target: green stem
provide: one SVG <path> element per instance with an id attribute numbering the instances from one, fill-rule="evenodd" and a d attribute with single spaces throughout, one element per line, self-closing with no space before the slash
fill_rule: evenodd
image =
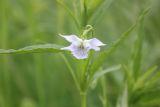
<path id="1" fill-rule="evenodd" d="M 101 100 L 103 107 L 107 107 L 107 99 L 106 95 L 107 91 L 106 86 L 106 79 L 104 75 L 101 79 L 102 92 L 102 96 Z"/>
<path id="2" fill-rule="evenodd" d="M 5 81 L 3 83 L 4 86 L 2 86 L 3 90 L 2 88 L 3 97 L 2 95 L 5 107 L 9 107 L 10 104 L 11 106 L 11 102 L 10 98 L 11 94 L 10 90 L 11 92 L 10 88 L 11 90 L 10 85 L 10 74 L 8 70 L 8 55 L 3 55 L 1 60 L 2 62 L 1 67 L 2 65 L 2 69 L 1 69 L 3 74 L 1 75 L 3 75 L 2 78 L 3 80 L 1 81 Z M 0 23 L 0 31 L 1 39 L 0 44 L 2 48 L 7 48 L 8 36 L 8 18 L 7 13 L 8 1 L 6 0 L 1 0 L 0 3 L 0 13 L 1 11 L 0 18 L 1 20 L 0 21 L 1 25 Z"/>
<path id="3" fill-rule="evenodd" d="M 61 55 L 68 68 L 72 76 L 78 90 L 80 91 L 80 88 L 79 83 L 75 74 L 74 71 L 66 58 L 62 53 Z"/>
<path id="4" fill-rule="evenodd" d="M 87 93 L 85 92 L 80 92 L 81 100 L 81 107 L 87 107 Z"/>

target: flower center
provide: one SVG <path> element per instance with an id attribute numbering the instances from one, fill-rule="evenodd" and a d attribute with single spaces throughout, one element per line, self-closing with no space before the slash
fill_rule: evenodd
<path id="1" fill-rule="evenodd" d="M 80 44 L 80 49 L 84 49 L 85 47 L 84 48 L 84 43 L 82 41 Z"/>

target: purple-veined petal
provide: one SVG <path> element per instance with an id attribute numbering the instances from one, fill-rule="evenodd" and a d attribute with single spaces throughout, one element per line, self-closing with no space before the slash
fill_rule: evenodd
<path id="1" fill-rule="evenodd" d="M 75 42 L 79 42 L 83 40 L 79 38 L 75 35 L 67 35 L 69 36 L 65 35 L 62 35 L 60 34 L 61 37 L 65 38 L 68 42 L 72 43 Z"/>
<path id="2" fill-rule="evenodd" d="M 78 48 L 77 50 L 73 51 L 72 52 L 73 56 L 77 58 L 78 59 L 84 59 L 88 58 L 88 51 L 90 50 L 85 48 L 85 49 Z"/>
<path id="3" fill-rule="evenodd" d="M 70 53 L 74 54 L 72 55 L 78 59 L 84 59 L 88 58 L 88 54 L 89 48 L 86 47 L 82 48 L 79 46 L 77 46 L 73 44 L 71 44 L 71 45 L 67 47 L 61 48 L 63 50 L 67 50 L 72 52 Z"/>

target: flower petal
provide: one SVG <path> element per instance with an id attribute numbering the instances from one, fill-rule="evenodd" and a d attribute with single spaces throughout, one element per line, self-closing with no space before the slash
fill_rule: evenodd
<path id="1" fill-rule="evenodd" d="M 94 38 L 92 39 L 86 40 L 86 41 L 89 45 L 90 49 L 94 49 L 96 51 L 100 51 L 100 47 L 98 46 L 102 46 L 107 45 L 101 42 L 101 41 L 96 38 Z"/>
<path id="2" fill-rule="evenodd" d="M 61 37 L 65 38 L 68 42 L 72 43 L 73 42 L 77 42 L 82 41 L 80 38 L 75 35 L 71 35 L 67 36 L 68 35 L 62 35 L 60 34 Z"/>
<path id="3" fill-rule="evenodd" d="M 88 58 L 88 53 L 89 49 L 81 49 L 79 48 L 78 50 L 74 51 L 72 51 L 73 56 L 77 58 L 78 59 L 84 59 Z"/>
<path id="4" fill-rule="evenodd" d="M 91 49 L 94 49 L 96 51 L 100 51 L 100 47 L 95 46 L 94 48 L 93 45 Z"/>
<path id="5" fill-rule="evenodd" d="M 61 48 L 63 50 L 67 50 L 72 52 L 73 56 L 77 58 L 78 59 L 84 59 L 88 58 L 88 51 L 91 49 L 88 47 L 80 48 L 82 47 L 75 45 L 73 42 L 71 45 L 67 47 Z"/>
<path id="6" fill-rule="evenodd" d="M 72 51 L 76 51 L 78 47 L 74 44 L 72 43 L 70 46 L 61 48 L 61 50 L 67 50 Z"/>
<path id="7" fill-rule="evenodd" d="M 102 46 L 107 45 L 101 42 L 101 41 L 96 38 L 92 38 L 94 39 L 89 39 L 88 41 L 91 46 Z"/>

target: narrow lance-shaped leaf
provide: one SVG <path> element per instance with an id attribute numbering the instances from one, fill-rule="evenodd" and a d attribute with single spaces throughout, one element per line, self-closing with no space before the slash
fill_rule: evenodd
<path id="1" fill-rule="evenodd" d="M 112 44 L 110 48 L 100 53 L 100 54 L 96 59 L 96 61 L 94 61 L 92 67 L 90 69 L 91 73 L 94 74 L 94 72 L 98 70 L 101 65 L 106 61 L 109 56 L 113 54 L 113 53 L 117 48 L 130 34 L 135 28 L 139 22 L 140 21 L 142 20 L 139 20 L 125 32 L 123 33 L 117 41 Z M 148 11 L 145 10 L 140 16 L 141 18 L 143 16 L 144 17 Z"/>
<path id="2" fill-rule="evenodd" d="M 72 18 L 74 21 L 78 29 L 80 28 L 80 26 L 79 22 L 76 17 L 74 13 L 65 5 L 65 2 L 64 4 L 62 0 L 56 0 L 57 3 L 65 9 Z"/>
<path id="3" fill-rule="evenodd" d="M 139 19 L 138 29 L 138 33 L 137 38 L 135 45 L 134 53 L 133 57 L 134 55 L 133 62 L 133 70 L 135 79 L 137 79 L 137 78 L 139 74 L 139 72 L 141 68 L 141 64 L 142 54 L 143 43 L 144 33 L 143 35 L 144 31 L 144 16 L 148 13 L 149 9 L 149 8 L 145 10 L 142 12 L 142 14 Z"/>
<path id="4" fill-rule="evenodd" d="M 122 93 L 119 97 L 118 99 L 117 106 L 115 107 L 128 107 L 128 87 L 127 83 L 125 83 L 123 92 Z"/>
<path id="5" fill-rule="evenodd" d="M 95 8 L 98 10 L 94 10 L 91 14 L 90 12 L 89 22 L 94 24 L 91 25 L 95 26 L 99 21 L 100 23 L 100 21 L 104 15 L 106 11 L 111 5 L 113 1 L 114 0 L 105 0 L 102 2 L 101 3 L 99 6 L 100 7 Z"/>
<path id="6" fill-rule="evenodd" d="M 106 82 L 106 78 L 107 77 L 103 76 L 101 78 L 100 84 L 101 82 L 102 91 L 101 89 L 102 93 L 102 94 L 99 95 L 99 97 L 102 103 L 103 107 L 106 107 L 108 104 L 107 91 Z"/>
<path id="7" fill-rule="evenodd" d="M 93 77 L 93 81 L 94 80 L 98 79 L 103 76 L 107 73 L 119 70 L 121 67 L 121 65 L 119 65 L 106 69 L 103 70 L 95 73 Z"/>
<path id="8" fill-rule="evenodd" d="M 16 49 L 10 49 L 6 50 L 4 49 L 0 49 L 0 54 L 18 54 L 33 53 L 42 53 L 53 52 L 53 53 L 62 51 L 61 48 L 61 46 L 53 44 L 40 44 L 42 45 L 37 45 L 27 46 L 23 48 L 15 50 Z"/>
<path id="9" fill-rule="evenodd" d="M 94 61 L 92 66 L 90 70 L 92 73 L 93 74 L 95 74 L 93 73 L 99 69 L 99 68 L 106 60 L 117 48 L 129 35 L 133 30 L 136 26 L 136 24 L 135 24 L 130 28 L 128 28 L 130 29 L 126 32 L 122 34 L 122 35 L 116 42 L 112 44 L 110 48 L 100 53 L 100 54 L 96 59 L 96 61 Z"/>
<path id="10" fill-rule="evenodd" d="M 121 65 L 117 65 L 112 67 L 102 70 L 104 69 L 99 69 L 101 70 L 97 72 L 93 75 L 92 79 L 91 77 L 88 83 L 91 83 L 91 86 L 90 84 L 91 88 L 95 88 L 97 84 L 98 79 L 103 78 L 105 75 L 106 74 L 110 72 L 117 71 L 121 68 Z"/>
<path id="11" fill-rule="evenodd" d="M 125 80 L 128 82 L 128 88 L 129 90 L 132 89 L 133 85 L 135 81 L 134 80 L 134 76 L 133 78 L 132 73 L 129 67 L 125 65 L 124 65 L 120 68 L 122 68 L 122 70 L 124 73 Z"/>
<path id="12" fill-rule="evenodd" d="M 88 7 L 88 13 L 89 17 L 92 17 L 93 14 L 96 13 L 96 10 L 101 7 L 101 6 L 105 0 L 92 0 L 94 1 L 90 1 L 90 3 L 88 5 L 89 9 Z"/>
<path id="13" fill-rule="evenodd" d="M 145 84 L 146 87 L 151 87 L 149 88 L 156 86 L 158 84 L 160 84 L 159 82 L 160 80 L 160 69 L 158 72 L 157 70 L 155 74 L 154 72 L 154 74 L 148 82 L 146 83 Z"/>
<path id="14" fill-rule="evenodd" d="M 141 87 L 141 86 L 145 86 L 143 85 L 145 84 L 149 81 L 146 80 L 150 78 L 150 77 L 157 68 L 157 66 L 154 66 L 152 67 L 145 72 L 142 76 L 140 76 L 135 85 L 133 89 L 134 90 L 135 90 Z"/>

